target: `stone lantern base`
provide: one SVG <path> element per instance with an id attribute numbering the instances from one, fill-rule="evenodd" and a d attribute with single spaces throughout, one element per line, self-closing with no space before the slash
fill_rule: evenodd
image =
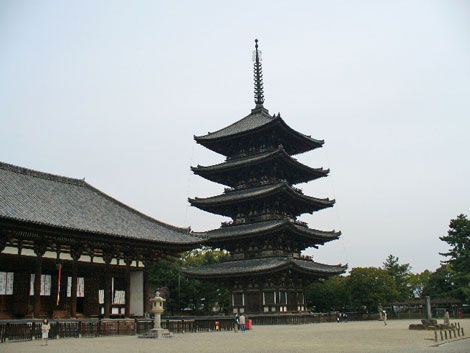
<path id="1" fill-rule="evenodd" d="M 157 339 L 164 338 L 168 338 L 172 337 L 170 332 L 169 331 L 169 330 L 161 328 L 155 328 L 148 331 L 148 332 L 144 334 L 139 336 L 139 338 L 152 338 Z"/>

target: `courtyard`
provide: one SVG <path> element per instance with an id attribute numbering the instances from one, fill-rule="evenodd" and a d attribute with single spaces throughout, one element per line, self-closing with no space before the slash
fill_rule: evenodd
<path id="1" fill-rule="evenodd" d="M 466 336 L 443 344 L 439 340 L 437 348 L 433 339 L 434 335 L 432 331 L 408 331 L 408 325 L 417 321 L 399 320 L 389 321 L 387 326 L 378 321 L 369 321 L 342 323 L 328 323 L 301 325 L 275 326 L 257 326 L 252 330 L 245 333 L 231 331 L 177 334 L 169 339 L 139 339 L 134 336 L 122 336 L 91 338 L 50 340 L 47 347 L 41 346 L 41 341 L 15 342 L 0 345 L 0 352 L 5 353 L 30 353 L 34 352 L 63 353 L 150 353 L 154 352 L 169 353 L 208 353 L 229 352 L 252 353 L 327 353 L 346 353 L 389 352 L 410 353 L 431 352 L 464 353 L 470 352 L 470 340 L 468 336 L 470 329 L 470 319 L 459 321 L 465 331 Z"/>

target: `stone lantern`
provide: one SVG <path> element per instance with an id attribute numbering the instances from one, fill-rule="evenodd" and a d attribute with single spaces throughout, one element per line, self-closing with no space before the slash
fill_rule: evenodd
<path id="1" fill-rule="evenodd" d="M 154 314 L 154 328 L 150 330 L 150 331 L 143 335 L 139 336 L 139 338 L 154 338 L 171 337 L 170 332 L 166 329 L 161 328 L 161 315 L 164 311 L 164 306 L 165 299 L 161 297 L 159 291 L 155 291 L 155 297 L 151 298 L 151 302 L 152 306 L 151 310 Z"/>
<path id="2" fill-rule="evenodd" d="M 163 305 L 166 300 L 160 296 L 160 294 L 158 290 L 157 290 L 155 294 L 155 297 L 151 299 L 152 307 L 152 309 L 151 309 L 154 314 L 154 330 L 157 329 L 161 329 L 161 315 L 164 311 L 164 309 Z"/>

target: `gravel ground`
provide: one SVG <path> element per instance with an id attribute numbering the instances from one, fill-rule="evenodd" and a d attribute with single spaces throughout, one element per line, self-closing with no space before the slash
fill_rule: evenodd
<path id="1" fill-rule="evenodd" d="M 328 323 L 292 326 L 258 326 L 246 333 L 236 332 L 215 332 L 178 334 L 169 339 L 141 339 L 131 336 L 51 340 L 46 348 L 39 341 L 5 343 L 0 345 L 0 352 L 5 353 L 118 353 L 217 353 L 221 352 L 254 353 L 364 353 L 372 352 L 377 353 L 470 353 L 470 339 L 462 339 L 435 346 L 433 331 L 408 331 L 408 325 L 417 321 L 399 320 L 388 322 L 387 327 L 381 322 L 375 321 L 340 323 Z M 459 321 L 465 330 L 466 338 L 470 333 L 470 319 Z"/>

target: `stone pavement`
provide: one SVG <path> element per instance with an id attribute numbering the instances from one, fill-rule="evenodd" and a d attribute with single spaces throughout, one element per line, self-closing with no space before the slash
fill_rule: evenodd
<path id="1" fill-rule="evenodd" d="M 244 334 L 240 332 L 213 332 L 177 334 L 172 338 L 159 340 L 141 339 L 131 336 L 51 340 L 48 347 L 42 347 L 40 341 L 21 342 L 0 344 L 0 353 L 6 353 L 146 353 L 217 353 L 221 352 L 234 353 L 373 353 L 470 353 L 470 339 L 466 339 L 441 345 L 437 347 L 431 347 L 436 344 L 433 340 L 434 335 L 432 331 L 408 331 L 408 325 L 418 321 L 398 320 L 390 320 L 387 326 L 378 321 L 339 323 L 325 323 L 294 326 L 257 326 L 252 330 Z M 459 320 L 465 330 L 466 338 L 470 333 L 470 320 Z"/>

